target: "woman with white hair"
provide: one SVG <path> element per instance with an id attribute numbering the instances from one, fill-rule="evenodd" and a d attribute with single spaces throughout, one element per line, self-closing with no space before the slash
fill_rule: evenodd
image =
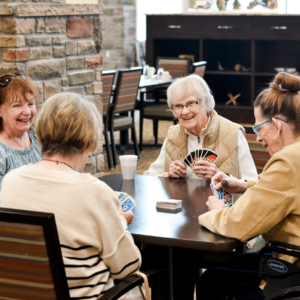
<path id="1" fill-rule="evenodd" d="M 200 76 L 192 74 L 186 77 L 176 79 L 170 86 L 167 91 L 168 104 L 175 116 L 178 120 L 180 124 L 170 127 L 167 137 L 164 142 L 159 156 L 157 159 L 143 175 L 160 176 L 178 178 L 184 177 L 194 179 L 210 179 L 219 171 L 230 174 L 239 179 L 257 179 L 257 172 L 246 140 L 244 135 L 245 133 L 243 127 L 224 118 L 218 115 L 214 109 L 215 103 L 214 99 L 207 84 Z M 192 169 L 185 166 L 183 159 L 191 152 L 203 148 L 211 149 L 219 155 L 214 164 L 204 160 L 198 161 Z"/>

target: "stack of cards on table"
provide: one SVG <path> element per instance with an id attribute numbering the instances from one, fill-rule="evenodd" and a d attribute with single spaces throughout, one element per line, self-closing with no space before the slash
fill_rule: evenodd
<path id="1" fill-rule="evenodd" d="M 194 151 L 193 151 L 185 157 L 183 161 L 188 167 L 192 168 L 194 167 L 196 162 L 199 161 L 203 160 L 213 163 L 215 162 L 218 156 L 218 154 L 213 151 L 209 149 L 203 148 L 205 149 L 198 149 Z"/>
<path id="2" fill-rule="evenodd" d="M 219 199 L 220 200 L 227 200 L 225 207 L 231 207 L 233 203 L 233 199 L 232 194 L 228 193 L 227 191 L 222 188 L 218 190 L 215 189 L 215 187 L 216 183 L 212 184 L 210 184 L 211 189 L 215 197 Z"/>
<path id="3" fill-rule="evenodd" d="M 115 190 L 115 192 L 120 203 L 122 208 L 123 212 L 126 212 L 132 209 L 136 206 L 136 203 L 134 199 L 126 193 L 122 192 L 116 192 Z"/>
<path id="4" fill-rule="evenodd" d="M 182 207 L 182 200 L 167 199 L 165 200 L 158 200 L 156 206 L 156 207 L 158 211 L 169 212 L 176 212 L 181 211 Z"/>

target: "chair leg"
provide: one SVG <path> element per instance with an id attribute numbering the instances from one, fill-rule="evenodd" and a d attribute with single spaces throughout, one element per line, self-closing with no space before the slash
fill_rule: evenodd
<path id="1" fill-rule="evenodd" d="M 158 120 L 153 120 L 153 132 L 155 140 L 155 144 L 157 144 L 158 140 Z"/>
<path id="2" fill-rule="evenodd" d="M 111 140 L 113 156 L 113 160 L 115 168 L 118 166 L 117 155 L 116 150 L 116 146 L 114 136 L 114 135 L 113 118 L 111 118 L 110 130 Z"/>
<path id="3" fill-rule="evenodd" d="M 108 162 L 108 166 L 111 171 L 113 169 L 112 156 L 111 151 L 110 144 L 108 136 L 108 132 L 105 128 L 104 132 L 106 147 L 107 158 Z"/>
<path id="4" fill-rule="evenodd" d="M 142 147 L 143 135 L 143 119 L 140 115 L 140 133 L 139 148 L 140 152 L 142 151 Z"/>
<path id="5" fill-rule="evenodd" d="M 135 154 L 136 155 L 138 156 L 138 161 L 139 159 L 139 151 L 137 139 L 136 132 L 134 124 L 133 123 L 132 132 L 134 146 Z"/>

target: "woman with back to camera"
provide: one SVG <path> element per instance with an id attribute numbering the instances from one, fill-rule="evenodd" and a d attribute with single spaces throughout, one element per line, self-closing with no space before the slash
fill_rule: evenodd
<path id="1" fill-rule="evenodd" d="M 35 100 L 35 93 L 33 87 L 29 81 L 25 79 L 22 75 L 18 74 L 14 75 L 7 75 L 0 77 L 0 192 L 3 177 L 10 171 L 21 166 L 31 163 L 36 163 L 42 159 L 39 146 L 37 142 L 35 133 L 33 129 L 33 125 L 36 113 Z"/>
<path id="2" fill-rule="evenodd" d="M 100 115 L 93 103 L 89 102 L 79 95 L 70 93 L 60 93 L 49 98 L 44 104 L 39 114 L 36 124 L 36 132 L 44 159 L 34 165 L 30 164 L 11 171 L 3 178 L 2 190 L 0 197 L 0 206 L 9 208 L 54 213 L 71 297 L 78 299 L 97 299 L 108 289 L 114 285 L 114 279 L 121 279 L 131 274 L 139 268 L 141 261 L 139 252 L 127 228 L 126 217 L 130 224 L 133 215 L 132 211 L 119 216 L 120 205 L 115 194 L 106 184 L 89 174 L 79 172 L 84 168 L 89 154 L 96 149 L 100 138 Z"/>
<path id="3" fill-rule="evenodd" d="M 257 98 L 254 104 L 254 112 L 256 121 L 253 129 L 257 136 L 257 141 L 261 142 L 267 149 L 271 156 L 257 182 L 253 181 L 242 182 L 227 176 L 221 172 L 212 178 L 212 182 L 217 182 L 216 188 L 218 189 L 225 185 L 227 190 L 232 193 L 244 193 L 230 209 L 224 207 L 224 203 L 214 197 L 209 197 L 207 204 L 211 211 L 199 216 L 199 223 L 211 231 L 224 236 L 237 239 L 243 242 L 261 233 L 266 241 L 277 241 L 300 246 L 300 99 L 300 77 L 284 73 L 279 73 L 268 89 L 264 90 Z M 242 254 L 234 256 L 228 261 L 227 268 L 212 268 L 206 271 L 201 278 L 201 293 L 205 299 L 222 299 L 227 297 L 232 282 L 247 284 L 253 288 L 251 293 L 248 289 L 242 289 L 236 293 L 235 299 L 264 299 L 261 281 L 258 275 L 258 269 L 259 259 L 257 253 L 251 254 Z M 298 258 L 281 254 L 272 254 L 279 258 L 300 266 Z"/>
<path id="4" fill-rule="evenodd" d="M 200 76 L 194 74 L 186 77 L 176 79 L 170 86 L 167 91 L 168 105 L 173 110 L 174 116 L 178 119 L 179 124 L 169 128 L 167 137 L 164 142 L 159 156 L 157 159 L 143 175 L 161 176 L 177 178 L 204 179 L 210 179 L 220 170 L 233 176 L 240 179 L 257 179 L 257 171 L 250 152 L 249 147 L 244 135 L 244 131 L 243 127 L 224 118 L 218 115 L 214 109 L 215 103 L 214 99 L 207 84 Z M 203 148 L 208 148 L 214 151 L 219 155 L 215 163 L 202 160 L 197 162 L 193 168 L 187 168 L 182 159 L 191 152 Z"/>

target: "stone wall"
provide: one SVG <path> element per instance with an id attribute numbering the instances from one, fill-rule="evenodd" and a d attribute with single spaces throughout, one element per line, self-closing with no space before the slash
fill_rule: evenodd
<path id="1" fill-rule="evenodd" d="M 103 11 L 103 6 L 99 4 L 66 4 L 64 0 L 44 0 L 32 2 L 25 0 L 19 3 L 13 0 L 0 0 L 0 76 L 8 74 L 20 73 L 33 82 L 37 92 L 36 102 L 38 107 L 44 101 L 52 95 L 61 92 L 73 92 L 85 95 L 86 99 L 94 102 L 102 114 L 102 101 L 100 95 L 102 91 L 101 72 L 102 58 L 100 54 L 102 39 L 100 15 Z M 104 158 L 102 152 L 103 138 L 98 148 L 89 158 L 84 171 L 89 172 L 97 176 L 104 170 Z"/>
<path id="2" fill-rule="evenodd" d="M 103 69 L 107 69 L 128 68 L 136 65 L 136 6 L 131 4 L 131 0 L 100 0 L 104 5 L 104 13 L 102 17 L 102 23 L 103 41 L 102 45 L 103 65 Z"/>

